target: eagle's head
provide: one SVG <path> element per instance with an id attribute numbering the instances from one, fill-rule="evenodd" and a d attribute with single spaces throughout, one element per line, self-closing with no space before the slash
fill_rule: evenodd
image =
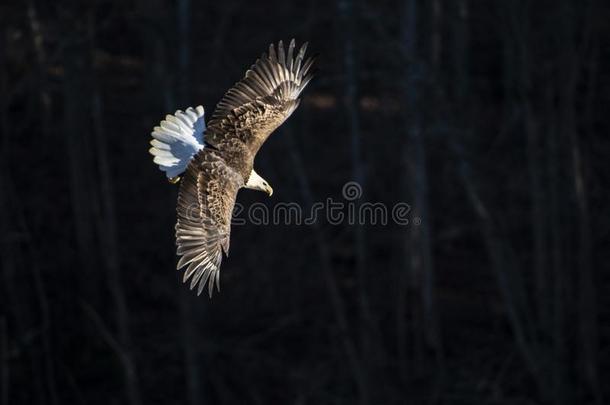
<path id="1" fill-rule="evenodd" d="M 251 189 L 266 192 L 270 197 L 273 193 L 273 189 L 268 183 L 268 182 L 259 175 L 253 170 L 252 171 L 245 186 L 245 187 Z"/>

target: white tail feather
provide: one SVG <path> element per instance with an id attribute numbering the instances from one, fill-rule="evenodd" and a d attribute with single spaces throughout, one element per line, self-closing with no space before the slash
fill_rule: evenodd
<path id="1" fill-rule="evenodd" d="M 195 154 L 204 147 L 203 138 L 203 133 L 205 130 L 204 109 L 201 105 L 194 108 L 190 107 L 184 112 L 180 110 L 176 111 L 174 115 L 167 115 L 160 125 L 155 127 L 151 134 L 153 138 L 151 141 L 152 146 L 149 151 L 154 157 L 153 161 L 165 172 L 168 178 L 175 178 L 185 171 L 194 154 Z"/>

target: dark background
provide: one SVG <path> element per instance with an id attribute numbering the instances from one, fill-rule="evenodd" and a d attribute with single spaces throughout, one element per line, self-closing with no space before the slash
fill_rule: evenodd
<path id="1" fill-rule="evenodd" d="M 608 262 L 610 258 L 609 167 L 610 4 L 604 1 L 346 0 L 330 1 L 136 1 L 47 2 L 31 0 L 0 6 L 0 241 L 1 251 L 0 372 L 1 404 L 420 404 L 602 404 L 610 398 L 610 311 Z M 169 184 L 148 155 L 150 131 L 167 112 L 203 103 L 209 118 L 216 102 L 272 42 L 294 37 L 319 55 L 317 76 L 305 90 L 302 105 L 265 145 L 256 162 L 257 170 L 275 187 L 274 197 L 243 190 L 238 199 L 246 208 L 253 203 L 297 202 L 306 208 L 329 197 L 340 200 L 344 183 L 357 180 L 363 187 L 361 202 L 410 203 L 410 225 L 332 225 L 322 218 L 316 225 L 240 226 L 233 229 L 230 257 L 224 261 L 221 273 L 222 292 L 210 299 L 189 292 L 176 269 L 174 234 L 176 186 Z"/>

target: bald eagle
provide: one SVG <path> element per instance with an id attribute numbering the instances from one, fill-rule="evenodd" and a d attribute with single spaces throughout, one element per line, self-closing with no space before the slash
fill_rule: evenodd
<path id="1" fill-rule="evenodd" d="M 264 53 L 245 74 L 243 78 L 227 91 L 217 106 L 206 127 L 203 107 L 189 108 L 168 116 L 153 129 L 150 152 L 154 157 L 154 161 L 173 183 L 179 182 L 179 192 L 177 204 L 176 243 L 178 259 L 177 270 L 187 266 L 183 276 L 184 283 L 190 279 L 190 289 L 198 285 L 197 295 L 201 294 L 207 283 L 209 296 L 212 297 L 213 285 L 219 290 L 219 271 L 223 254 L 228 255 L 229 250 L 232 213 L 239 189 L 246 188 L 263 191 L 271 196 L 273 189 L 253 168 L 255 156 L 269 135 L 285 121 L 299 105 L 299 96 L 312 77 L 310 70 L 314 61 L 313 57 L 304 60 L 307 44 L 303 44 L 295 55 L 295 42 L 293 38 L 286 51 L 281 40 L 276 49 L 272 43 L 269 47 L 268 55 Z"/>

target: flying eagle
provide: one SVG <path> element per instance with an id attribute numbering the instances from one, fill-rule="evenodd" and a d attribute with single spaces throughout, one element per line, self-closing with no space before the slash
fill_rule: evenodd
<path id="1" fill-rule="evenodd" d="M 285 121 L 299 105 L 299 95 L 312 77 L 310 71 L 314 58 L 304 60 L 307 44 L 306 42 L 295 55 L 295 42 L 293 38 L 286 51 L 281 40 L 276 48 L 271 43 L 268 54 L 263 54 L 245 74 L 244 78 L 227 91 L 217 106 L 206 127 L 203 107 L 189 108 L 168 116 L 153 129 L 150 152 L 154 157 L 154 161 L 173 183 L 180 182 L 177 206 L 176 241 L 179 258 L 177 269 L 187 266 L 183 276 L 184 283 L 190 278 L 190 289 L 198 285 L 197 295 L 201 294 L 207 282 L 209 296 L 212 297 L 213 285 L 219 290 L 219 270 L 223 254 L 228 255 L 229 250 L 232 213 L 238 192 L 242 187 L 267 192 L 270 197 L 274 190 L 253 168 L 255 156 L 269 135 Z"/>

